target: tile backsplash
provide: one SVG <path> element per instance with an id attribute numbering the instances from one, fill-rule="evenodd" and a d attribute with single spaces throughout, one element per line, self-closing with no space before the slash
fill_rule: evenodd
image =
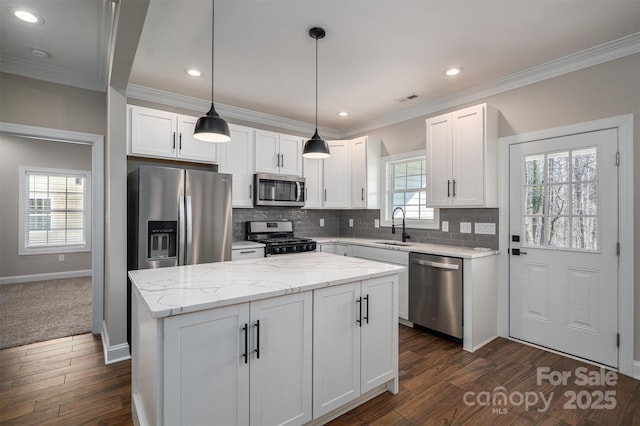
<path id="1" fill-rule="evenodd" d="M 375 220 L 380 218 L 380 210 L 309 210 L 297 208 L 277 207 L 257 207 L 252 209 L 233 209 L 233 240 L 246 240 L 246 221 L 275 220 L 293 220 L 295 235 L 302 237 L 340 237 L 373 238 L 396 240 L 400 240 L 401 232 L 399 228 L 394 236 L 389 227 L 374 228 Z M 437 230 L 407 228 L 407 232 L 411 237 L 410 242 L 441 244 L 469 247 L 483 247 L 498 249 L 499 210 L 495 208 L 465 208 L 463 209 L 440 209 L 440 222 L 447 221 L 449 226 L 448 232 Z M 475 234 L 475 223 L 495 224 L 495 235 L 483 234 Z M 471 233 L 460 233 L 460 222 L 467 222 L 471 224 Z M 324 226 L 320 227 L 320 219 L 324 219 Z M 353 227 L 349 226 L 349 219 L 353 219 Z M 400 224 L 402 220 L 397 220 L 396 225 Z"/>

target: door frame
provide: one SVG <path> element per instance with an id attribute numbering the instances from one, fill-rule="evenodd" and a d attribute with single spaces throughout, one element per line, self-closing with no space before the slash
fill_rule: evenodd
<path id="1" fill-rule="evenodd" d="M 633 189 L 633 113 L 608 118 L 499 138 L 498 143 L 498 185 L 500 216 L 499 239 L 498 300 L 498 335 L 509 339 L 509 255 L 506 251 L 509 246 L 509 179 L 510 175 L 509 164 L 510 145 L 614 128 L 618 131 L 618 150 L 620 154 L 620 161 L 618 177 L 618 190 L 620 195 L 618 203 L 618 237 L 621 247 L 621 253 L 619 257 L 618 294 L 618 331 L 620 335 L 619 358 L 618 369 L 620 373 L 634 377 L 634 272 Z"/>
<path id="2" fill-rule="evenodd" d="M 91 208 L 92 234 L 91 248 L 92 252 L 92 334 L 100 334 L 103 320 L 104 276 L 104 221 L 105 217 L 104 208 L 104 135 L 80 132 L 3 122 L 0 122 L 0 134 L 36 139 L 79 144 L 92 146 L 92 204 Z"/>

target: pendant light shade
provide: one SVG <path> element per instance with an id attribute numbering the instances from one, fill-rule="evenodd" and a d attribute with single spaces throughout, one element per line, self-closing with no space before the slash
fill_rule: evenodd
<path id="1" fill-rule="evenodd" d="M 204 116 L 200 117 L 196 123 L 194 131 L 194 138 L 202 141 L 219 143 L 220 142 L 227 142 L 231 140 L 228 124 L 216 111 L 214 105 L 214 32 L 215 10 L 215 0 L 212 0 L 212 18 L 211 57 L 211 106 L 209 111 Z"/>
<path id="2" fill-rule="evenodd" d="M 303 157 L 313 159 L 321 159 L 330 157 L 330 152 L 328 143 L 319 136 L 317 128 L 318 96 L 318 40 L 324 38 L 326 34 L 325 29 L 318 27 L 314 27 L 309 30 L 309 36 L 316 40 L 316 58 L 315 93 L 315 134 L 305 143 L 303 151 Z"/>

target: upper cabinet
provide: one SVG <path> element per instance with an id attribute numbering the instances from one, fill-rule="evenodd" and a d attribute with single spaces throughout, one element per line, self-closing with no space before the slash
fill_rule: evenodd
<path id="1" fill-rule="evenodd" d="M 498 112 L 487 104 L 482 104 L 428 119 L 426 123 L 427 194 L 427 205 L 431 207 L 497 207 L 497 156 Z"/>
<path id="2" fill-rule="evenodd" d="M 379 171 L 381 143 L 379 139 L 364 136 L 353 140 L 328 141 L 331 156 L 325 160 L 309 159 L 304 159 L 304 176 L 306 180 L 306 197 L 305 208 L 358 209 L 370 209 L 379 208 L 378 194 L 379 188 Z"/>
<path id="3" fill-rule="evenodd" d="M 263 130 L 256 130 L 256 147 L 255 151 L 256 167 L 256 172 L 289 175 L 302 176 L 302 157 L 303 141 L 301 137 L 291 136 Z"/>
<path id="4" fill-rule="evenodd" d="M 217 163 L 217 155 L 216 144 L 200 141 L 192 137 L 197 117 L 193 117 L 149 108 L 128 105 L 127 128 L 128 154 L 165 159 L 174 159 L 207 163 Z"/>
<path id="5" fill-rule="evenodd" d="M 232 184 L 232 206 L 235 208 L 251 208 L 254 206 L 253 193 L 253 179 L 255 171 L 255 158 L 254 154 L 255 140 L 255 130 L 248 127 L 231 124 L 229 124 L 231 139 L 228 143 L 219 144 L 219 154 L 220 162 L 219 171 L 223 173 L 228 173 L 233 175 Z"/>

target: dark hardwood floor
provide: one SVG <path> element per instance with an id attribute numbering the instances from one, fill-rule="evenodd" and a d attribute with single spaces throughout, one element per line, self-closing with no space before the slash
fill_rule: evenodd
<path id="1" fill-rule="evenodd" d="M 585 367 L 588 374 L 598 374 L 600 369 L 587 364 L 504 339 L 497 339 L 473 354 L 462 351 L 460 346 L 422 332 L 400 326 L 400 391 L 398 395 L 384 394 L 333 421 L 331 425 L 424 425 L 428 424 L 503 425 L 640 425 L 640 382 L 618 374 L 616 386 L 596 385 L 583 386 L 576 382 L 576 368 Z M 131 425 L 130 365 L 128 361 L 105 366 L 99 337 L 85 334 L 0 351 L 0 425 Z M 572 372 L 565 385 L 552 386 L 547 379 L 537 384 L 537 367 L 548 367 L 550 372 Z M 574 405 L 585 405 L 589 403 L 612 408 L 592 409 L 572 409 L 564 406 L 571 401 L 565 392 L 573 392 L 579 396 Z M 519 395 L 532 401 L 534 392 L 539 400 L 526 408 Z M 507 403 L 500 406 L 500 390 L 507 396 Z M 541 400 L 541 395 L 549 402 L 547 407 Z M 598 401 L 608 391 L 606 399 Z"/>

